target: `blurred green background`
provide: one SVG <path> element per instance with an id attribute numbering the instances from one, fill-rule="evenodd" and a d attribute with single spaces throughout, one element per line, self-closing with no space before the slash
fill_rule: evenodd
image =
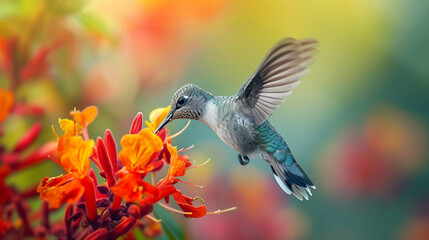
<path id="1" fill-rule="evenodd" d="M 195 148 L 187 154 L 199 164 L 210 158 L 211 162 L 203 168 L 188 171 L 183 180 L 203 185 L 203 189 L 180 186 L 186 194 L 203 197 L 209 211 L 237 206 L 237 211 L 189 221 L 178 215 L 188 239 L 429 239 L 429 167 L 428 163 L 429 93 L 429 27 L 429 2 L 422 0 L 401 1 L 397 0 L 293 1 L 195 0 L 173 1 L 163 0 L 63 1 L 1 0 L 0 5 L 0 43 L 15 39 L 16 45 L 14 55 L 17 66 L 22 66 L 43 48 L 49 48 L 43 72 L 14 86 L 4 65 L 6 57 L 4 47 L 0 60 L 3 66 L 0 76 L 0 87 L 14 90 L 18 101 L 42 106 L 47 113 L 39 120 L 44 122 L 43 134 L 37 141 L 42 142 L 54 139 L 50 127 L 60 117 L 66 118 L 73 107 L 81 109 L 93 103 L 99 108 L 99 116 L 89 129 L 92 137 L 101 136 L 106 128 L 111 128 L 116 136 L 126 133 L 133 116 L 140 110 L 147 117 L 152 109 L 167 106 L 174 91 L 186 83 L 196 84 L 217 95 L 233 95 L 251 75 L 270 47 L 284 37 L 312 37 L 320 41 L 315 61 L 301 83 L 270 119 L 287 141 L 297 160 L 317 187 L 309 201 L 300 201 L 283 193 L 275 181 L 268 166 L 260 159 L 254 159 L 245 167 L 240 166 L 235 152 L 222 143 L 211 129 L 199 122 L 194 123 L 172 143 L 184 147 L 195 144 Z M 7 182 L 21 187 L 37 182 L 44 176 L 52 176 L 61 171 L 55 164 L 45 163 L 31 170 L 11 176 Z M 1 143 L 11 148 L 34 120 L 12 117 L 3 123 L 4 133 Z M 187 121 L 174 121 L 169 128 L 173 133 L 182 128 Z"/>

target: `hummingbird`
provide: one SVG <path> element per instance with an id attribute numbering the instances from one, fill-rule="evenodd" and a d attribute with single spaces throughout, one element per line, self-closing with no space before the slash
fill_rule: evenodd
<path id="1" fill-rule="evenodd" d="M 196 85 L 192 84 L 184 85 L 175 92 L 171 100 L 171 107 L 169 113 L 156 130 L 155 134 L 171 121 L 178 119 L 187 119 L 198 120 L 209 126 L 218 136 L 221 140 L 238 153 L 238 159 L 241 165 L 247 165 L 253 157 L 259 156 L 269 164 L 275 179 L 285 193 L 295 195 L 299 200 L 308 199 L 308 195 L 312 195 L 310 188 L 317 189 L 312 182 L 296 161 L 288 145 L 282 136 L 268 120 L 270 116 L 300 82 L 301 78 L 308 72 L 308 65 L 312 62 L 318 41 L 314 39 L 302 39 L 286 38 L 275 45 L 263 59 L 251 77 L 246 81 L 234 96 L 216 96 Z"/>

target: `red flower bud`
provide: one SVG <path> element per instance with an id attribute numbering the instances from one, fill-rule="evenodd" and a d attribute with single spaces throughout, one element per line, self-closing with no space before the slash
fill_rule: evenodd
<path id="1" fill-rule="evenodd" d="M 125 234 L 131 230 L 131 229 L 137 221 L 137 219 L 136 218 L 131 216 L 132 217 L 125 218 L 127 217 L 122 218 L 126 220 L 124 220 L 115 227 L 111 232 L 112 233 L 111 238 L 114 239 L 115 239 Z"/>
<path id="2" fill-rule="evenodd" d="M 97 138 L 97 153 L 98 159 L 103 170 L 106 176 L 107 181 L 109 186 L 110 187 L 114 185 L 116 181 L 116 179 L 113 174 L 112 167 L 107 154 L 106 148 L 101 138 L 99 138 L 101 137 Z"/>
<path id="3" fill-rule="evenodd" d="M 72 227 L 72 223 L 70 219 L 70 218 L 73 214 L 73 206 L 72 204 L 68 204 L 65 211 L 64 216 L 64 220 L 66 233 L 67 239 L 72 239 L 73 234 Z"/>
<path id="4" fill-rule="evenodd" d="M 110 129 L 106 129 L 104 137 L 104 141 L 108 156 L 111 163 L 112 169 L 114 174 L 121 168 L 120 166 L 120 162 L 118 161 L 117 152 L 117 148 L 115 140 L 112 133 Z"/>
<path id="5" fill-rule="evenodd" d="M 105 228 L 101 228 L 97 230 L 88 235 L 85 239 L 88 240 L 102 240 L 107 239 L 108 230 Z"/>
<path id="6" fill-rule="evenodd" d="M 137 134 L 142 130 L 143 120 L 143 115 L 140 111 L 135 117 L 132 123 L 130 130 L 130 134 Z"/>

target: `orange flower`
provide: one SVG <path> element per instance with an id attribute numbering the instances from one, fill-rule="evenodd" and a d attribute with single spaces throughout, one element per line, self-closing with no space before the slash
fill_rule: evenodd
<path id="1" fill-rule="evenodd" d="M 9 114 L 14 102 L 14 96 L 12 92 L 7 90 L 2 90 L 4 89 L 0 88 L 0 106 L 2 106 L 0 109 L 0 123 L 4 121 L 7 117 Z"/>
<path id="2" fill-rule="evenodd" d="M 56 208 L 60 207 L 64 203 L 72 203 L 77 202 L 84 192 L 84 188 L 81 186 L 80 179 L 76 178 L 71 174 L 67 174 L 65 175 L 61 175 L 57 177 L 47 178 L 48 177 L 43 178 L 37 190 L 40 194 L 40 198 L 48 201 L 50 208 Z"/>
<path id="3" fill-rule="evenodd" d="M 128 134 L 123 136 L 121 140 L 121 144 L 123 148 L 119 154 L 119 158 L 122 163 L 126 169 L 130 172 L 145 173 L 151 170 L 151 166 L 147 165 L 153 160 L 153 155 L 161 150 L 163 144 L 161 139 L 157 136 L 153 134 L 148 128 L 142 130 L 137 134 Z"/>
<path id="4" fill-rule="evenodd" d="M 150 129 L 153 133 L 156 129 L 161 123 L 165 118 L 170 110 L 170 106 L 168 106 L 164 108 L 158 108 L 154 110 L 150 113 L 149 118 L 150 122 L 146 121 L 145 122 L 145 123 L 149 129 Z"/>
<path id="5" fill-rule="evenodd" d="M 178 156 L 177 147 L 173 147 L 169 144 L 167 144 L 167 148 L 170 155 L 170 165 L 167 176 L 165 178 L 161 179 L 157 186 L 161 191 L 161 196 L 165 195 L 164 191 L 169 192 L 173 197 L 176 202 L 182 210 L 186 212 L 190 212 L 192 214 L 186 214 L 185 217 L 194 218 L 198 218 L 206 215 L 207 211 L 205 206 L 201 206 L 197 207 L 192 204 L 195 199 L 189 197 L 184 195 L 178 190 L 172 186 L 179 181 L 176 177 L 184 176 L 186 169 L 186 162 L 182 158 Z M 174 190 L 171 194 L 171 189 L 172 187 Z"/>
<path id="6" fill-rule="evenodd" d="M 154 186 L 147 182 L 141 179 L 140 174 L 132 172 L 128 172 L 130 173 L 124 175 L 111 189 L 113 193 L 123 198 L 127 202 L 133 202 L 137 201 L 146 195 L 152 197 L 156 197 L 159 193 L 158 189 Z"/>
<path id="7" fill-rule="evenodd" d="M 86 141 L 77 135 L 77 129 L 76 125 L 73 121 L 66 119 L 60 119 L 59 121 L 61 128 L 65 131 L 63 136 L 60 137 L 57 147 L 59 154 L 59 164 L 61 164 L 68 173 L 57 177 L 49 178 L 43 178 L 37 190 L 40 194 L 40 198 L 48 201 L 51 208 L 58 208 L 64 203 L 74 203 L 82 196 L 85 190 L 84 185 L 91 181 L 88 176 L 88 172 L 90 167 L 90 161 L 89 159 L 92 154 L 94 146 L 94 141 L 92 140 Z"/>
<path id="8" fill-rule="evenodd" d="M 89 157 L 92 155 L 94 144 L 94 140 L 85 141 L 79 136 L 72 137 L 66 138 L 65 149 L 61 157 L 60 162 L 66 171 L 72 174 L 78 178 L 83 178 L 88 175 L 88 173 L 90 166 L 90 161 Z"/>
<path id="9" fill-rule="evenodd" d="M 73 121 L 68 119 L 59 119 L 59 123 L 61 128 L 64 132 L 64 133 L 60 138 L 59 136 L 57 148 L 59 155 L 60 160 L 62 156 L 63 155 L 67 145 L 67 143 L 70 137 L 78 136 L 81 130 L 80 125 L 76 124 L 77 123 Z M 54 134 L 57 135 L 55 131 L 54 129 Z"/>
<path id="10" fill-rule="evenodd" d="M 156 156 L 161 150 L 163 145 L 162 140 L 151 132 L 148 128 L 142 130 L 137 134 L 128 134 L 123 136 L 121 140 L 121 144 L 123 148 L 120 152 L 118 156 L 124 167 L 123 169 L 118 172 L 119 180 L 111 189 L 117 195 L 123 198 L 128 202 L 133 202 L 139 200 L 145 195 L 154 196 L 158 195 L 158 189 L 143 180 L 142 177 L 147 173 L 155 169 L 158 164 L 151 164 Z"/>
<path id="11" fill-rule="evenodd" d="M 89 106 L 86 108 L 81 112 L 78 110 L 74 110 L 70 112 L 71 116 L 73 117 L 74 121 L 78 122 L 82 127 L 82 128 L 86 128 L 90 123 L 92 123 L 98 114 L 98 110 L 97 107 L 93 106 Z"/>
<path id="12" fill-rule="evenodd" d="M 81 129 L 80 125 L 77 125 L 76 122 L 68 119 L 61 119 L 60 117 L 59 121 L 60 127 L 64 132 L 63 136 L 67 137 L 80 135 L 79 134 L 79 133 Z M 54 133 L 56 134 L 55 131 Z"/>
<path id="13" fill-rule="evenodd" d="M 174 199 L 181 209 L 186 212 L 190 212 L 193 214 L 189 214 L 185 215 L 185 217 L 192 218 L 199 218 L 205 216 L 207 213 L 206 207 L 204 205 L 199 207 L 193 206 L 193 201 L 197 199 L 199 198 L 196 198 L 193 199 L 189 197 L 184 195 L 179 191 L 177 190 L 176 192 L 172 194 Z"/>
<path id="14" fill-rule="evenodd" d="M 177 147 L 173 147 L 172 145 L 168 144 L 167 143 L 167 148 L 171 156 L 170 159 L 170 165 L 167 176 L 166 178 L 183 176 L 185 173 L 185 162 L 178 156 Z"/>

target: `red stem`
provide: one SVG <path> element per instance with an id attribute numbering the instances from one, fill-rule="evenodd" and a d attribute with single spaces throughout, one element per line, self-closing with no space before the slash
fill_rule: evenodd
<path id="1" fill-rule="evenodd" d="M 27 211 L 23 205 L 23 204 L 22 200 L 18 197 L 15 197 L 14 200 L 15 207 L 19 216 L 21 219 L 27 236 L 33 236 L 34 234 L 34 233 L 29 222 L 27 215 Z"/>
<path id="2" fill-rule="evenodd" d="M 64 220 L 65 228 L 67 239 L 72 239 L 73 236 L 72 225 L 71 221 L 69 219 L 73 214 L 73 206 L 72 204 L 68 204 L 65 211 L 64 216 Z"/>
<path id="3" fill-rule="evenodd" d="M 50 230 L 50 228 L 49 215 L 50 215 L 49 204 L 47 201 L 43 201 L 42 208 L 42 224 L 46 229 L 49 233 Z"/>

